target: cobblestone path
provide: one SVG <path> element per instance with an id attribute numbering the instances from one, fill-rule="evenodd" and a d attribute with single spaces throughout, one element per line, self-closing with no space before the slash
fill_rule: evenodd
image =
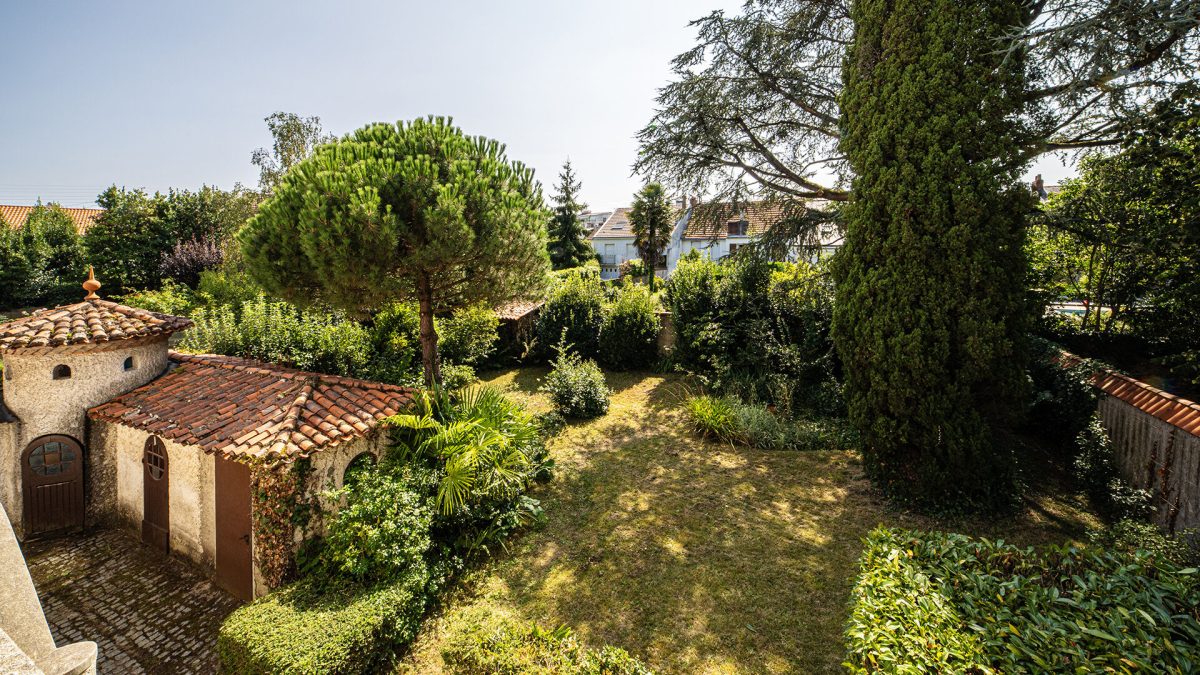
<path id="1" fill-rule="evenodd" d="M 187 563 L 158 553 L 124 531 L 103 530 L 24 544 L 23 550 L 54 638 L 59 645 L 87 639 L 99 643 L 98 671 L 102 674 L 151 673 L 216 673 L 215 643 L 219 624 L 239 603 Z"/>

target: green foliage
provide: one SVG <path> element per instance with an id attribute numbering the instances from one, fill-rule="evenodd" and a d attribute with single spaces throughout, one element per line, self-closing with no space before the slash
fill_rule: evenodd
<path id="1" fill-rule="evenodd" d="M 584 358 L 560 344 L 558 348 L 558 355 L 552 363 L 553 368 L 546 378 L 540 390 L 547 393 L 557 412 L 567 418 L 589 419 L 606 414 L 609 407 L 609 398 L 612 392 L 607 385 L 603 373 L 593 360 Z"/>
<path id="2" fill-rule="evenodd" d="M 564 164 L 553 199 L 555 206 L 549 228 L 549 253 L 554 269 L 567 269 L 581 266 L 595 260 L 595 253 L 587 239 L 587 230 L 580 216 L 586 205 L 578 201 L 581 185 L 575 175 L 571 163 L 568 159 Z"/>
<path id="3" fill-rule="evenodd" d="M 205 270 L 200 273 L 196 293 L 199 303 L 209 307 L 224 305 L 240 310 L 241 306 L 248 301 L 254 300 L 265 292 L 252 280 L 248 274 L 228 263 L 218 268 Z"/>
<path id="4" fill-rule="evenodd" d="M 483 305 L 473 305 L 455 310 L 449 318 L 436 320 L 435 325 L 438 333 L 440 355 L 447 363 L 477 367 L 483 364 L 494 354 L 498 337 L 499 320 L 493 310 Z"/>
<path id="5" fill-rule="evenodd" d="M 546 248 L 546 217 L 540 189 L 530 169 L 506 156 L 504 146 L 493 140 L 467 136 L 446 118 L 431 118 L 393 124 L 372 124 L 315 149 L 312 155 L 294 165 L 238 236 L 249 271 L 269 293 L 296 302 L 321 302 L 361 317 L 398 300 L 417 300 L 422 318 L 422 357 L 427 385 L 440 381 L 433 315 L 477 303 L 495 306 L 517 297 L 531 297 L 543 288 L 549 264 Z"/>
<path id="6" fill-rule="evenodd" d="M 145 191 L 120 189 L 112 186 L 99 196 L 96 201 L 105 211 L 82 237 L 88 263 L 94 266 L 98 277 L 112 293 L 158 288 L 162 278 L 161 260 L 180 242 L 209 240 L 215 242 L 226 241 L 254 212 L 259 196 L 238 186 L 232 192 L 206 186 L 197 191 L 175 190 L 150 196 Z"/>
<path id="7" fill-rule="evenodd" d="M 832 286 L 823 269 L 806 264 L 767 263 L 756 258 L 742 256 L 718 263 L 690 254 L 681 259 L 666 288 L 665 298 L 678 337 L 674 356 L 679 366 L 701 376 L 707 385 L 718 392 L 735 394 L 747 400 L 773 403 L 788 414 L 799 408 L 812 407 L 828 415 L 839 412 L 836 378 L 839 369 L 830 337 L 830 319 L 832 312 Z"/>
<path id="8" fill-rule="evenodd" d="M 412 479 L 400 472 L 361 470 L 355 479 L 328 495 L 332 501 L 341 505 L 327 528 L 323 553 L 324 574 L 331 578 L 348 578 L 361 585 L 368 586 L 405 577 L 424 567 L 426 554 L 432 544 L 430 536 L 433 510 L 418 486 L 411 486 Z"/>
<path id="9" fill-rule="evenodd" d="M 537 321 L 537 341 L 545 350 L 564 341 L 577 353 L 586 358 L 594 357 L 599 353 L 601 332 L 604 322 L 604 296 L 598 276 L 583 274 L 570 274 L 561 279 L 540 311 Z"/>
<path id="10" fill-rule="evenodd" d="M 1027 426 L 1030 431 L 1062 447 L 1072 443 L 1088 424 L 1097 407 L 1098 393 L 1090 380 L 1100 367 L 1095 361 L 1086 359 L 1069 366 L 1065 364 L 1062 347 L 1040 338 L 1032 338 L 1030 342 L 1031 357 L 1028 371 L 1032 392 L 1027 418 Z"/>
<path id="11" fill-rule="evenodd" d="M 523 675 L 527 674 L 586 675 L 649 675 L 653 672 L 622 649 L 608 646 L 597 649 L 590 649 L 581 644 L 564 625 L 552 630 L 545 630 L 538 626 L 519 626 L 510 622 L 501 622 L 496 626 L 478 624 L 456 636 L 443 650 L 443 657 L 451 673 L 462 675 Z"/>
<path id="12" fill-rule="evenodd" d="M 344 675 L 374 673 L 387 668 L 396 653 L 414 638 L 426 606 L 427 572 L 422 566 L 410 569 L 409 574 L 390 583 L 367 589 L 350 586 L 328 589 L 312 581 L 302 581 L 274 592 L 234 611 L 221 626 L 217 641 L 217 654 L 222 672 L 250 675 Z"/>
<path id="13" fill-rule="evenodd" d="M 856 444 L 856 437 L 845 421 L 837 418 L 787 419 L 762 405 L 746 403 L 730 396 L 699 395 L 686 400 L 685 409 L 694 430 L 704 438 L 763 449 L 794 450 L 831 450 L 852 447 Z"/>
<path id="14" fill-rule="evenodd" d="M 442 367 L 443 387 L 448 390 L 456 390 L 475 383 L 478 379 L 476 372 L 471 366 L 452 364 L 447 364 Z M 411 381 L 415 384 L 415 379 Z"/>
<path id="15" fill-rule="evenodd" d="M 634 236 L 640 259 L 644 262 L 647 278 L 651 275 L 653 269 L 665 265 L 665 251 L 669 243 L 675 219 L 673 208 L 663 186 L 658 183 L 650 183 L 634 195 L 633 205 L 629 213 L 630 229 Z"/>
<path id="16" fill-rule="evenodd" d="M 0 268 L 0 307 L 19 307 L 35 305 L 57 305 L 79 300 L 83 296 L 79 286 L 86 277 L 81 239 L 71 218 L 55 204 L 43 205 L 39 202 L 23 223 L 9 224 L 0 221 Z"/>
<path id="17" fill-rule="evenodd" d="M 1041 552 L 954 534 L 910 532 L 880 528 L 868 536 L 846 632 L 850 672 L 967 672 L 994 673 L 1087 672 L 1192 672 L 1200 661 L 1200 620 L 1195 609 L 1200 601 L 1200 585 L 1195 568 L 1182 569 L 1155 555 L 1143 552 L 1128 554 L 1093 549 L 1051 548 Z"/>
<path id="18" fill-rule="evenodd" d="M 371 344 L 374 356 L 371 368 L 372 377 L 381 381 L 398 383 L 413 380 L 413 374 L 420 370 L 420 322 L 419 309 L 415 303 L 394 302 L 388 305 L 374 315 L 370 325 Z"/>
<path id="19" fill-rule="evenodd" d="M 192 351 L 222 354 L 278 363 L 301 369 L 340 375 L 359 377 L 367 374 L 371 352 L 370 334 L 360 325 L 337 315 L 318 311 L 303 311 L 284 302 L 270 301 L 260 296 L 243 304 L 238 314 L 228 305 L 197 309 L 192 316 L 195 325 L 185 333 L 182 348 Z"/>
<path id="20" fill-rule="evenodd" d="M 647 368 L 657 359 L 657 339 L 661 326 L 655 300 L 644 286 L 629 284 L 620 289 L 615 300 L 605 314 L 600 333 L 599 359 L 606 367 L 618 370 L 631 370 Z"/>
<path id="21" fill-rule="evenodd" d="M 251 161 L 260 171 L 259 186 L 264 193 L 270 193 L 280 182 L 289 169 L 311 154 L 317 146 L 334 140 L 333 136 L 324 132 L 319 116 L 301 117 L 294 113 L 277 111 L 264 119 L 273 138 L 272 149 L 258 148 L 251 154 Z"/>
<path id="22" fill-rule="evenodd" d="M 183 284 L 170 279 L 165 279 L 158 290 L 146 290 L 127 295 L 122 298 L 121 302 L 126 305 L 161 313 L 182 316 L 187 316 L 197 301 L 190 288 Z"/>
<path id="23" fill-rule="evenodd" d="M 862 434 L 866 473 L 891 496 L 923 505 L 987 509 L 1011 506 L 1016 490 L 1015 459 L 1002 435 L 1024 398 L 1024 336 L 1029 322 L 1025 291 L 1024 218 L 1031 199 L 1016 181 L 1025 161 L 1020 144 L 1026 66 L 1020 52 L 998 49 L 996 43 L 1022 22 L 1025 3 L 1017 0 L 990 2 L 951 0 L 904 0 L 891 4 L 856 2 L 850 7 L 855 29 L 843 71 L 841 149 L 853 173 L 853 198 L 845 208 L 846 242 L 834 259 L 837 287 L 833 333 L 844 367 L 849 417 Z"/>
<path id="24" fill-rule="evenodd" d="M 1162 558 L 1182 567 L 1200 565 L 1200 532 L 1194 530 L 1187 530 L 1171 535 L 1165 534 L 1155 525 L 1136 519 L 1123 519 L 1104 529 L 1089 533 L 1089 540 L 1092 546 L 1136 556 L 1139 550 Z"/>

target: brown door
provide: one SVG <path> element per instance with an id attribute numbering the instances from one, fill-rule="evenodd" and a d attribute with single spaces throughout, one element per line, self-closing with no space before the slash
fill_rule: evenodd
<path id="1" fill-rule="evenodd" d="M 159 437 L 151 436 L 145 440 L 143 455 L 143 486 L 144 504 L 142 528 L 142 537 L 144 542 L 166 553 L 170 552 L 169 534 L 170 530 L 169 505 L 169 462 L 164 442 Z"/>
<path id="2" fill-rule="evenodd" d="M 216 580 L 218 584 L 239 599 L 248 601 L 252 599 L 251 500 L 249 466 L 217 456 L 215 471 Z"/>
<path id="3" fill-rule="evenodd" d="M 81 445 L 69 436 L 49 435 L 35 439 L 22 454 L 22 471 L 25 532 L 30 535 L 82 527 L 84 523 L 83 452 Z"/>

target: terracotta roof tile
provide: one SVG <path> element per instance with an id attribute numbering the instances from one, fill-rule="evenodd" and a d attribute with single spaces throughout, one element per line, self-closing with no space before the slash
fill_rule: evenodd
<path id="1" fill-rule="evenodd" d="M 777 204 L 752 203 L 736 209 L 729 203 L 702 204 L 692 209 L 687 226 L 682 236 L 688 239 L 720 239 L 728 237 L 728 222 L 746 220 L 746 236 L 760 236 L 783 217 L 783 207 Z"/>
<path id="2" fill-rule="evenodd" d="M 179 366 L 150 383 L 88 411 L 91 418 L 156 432 L 168 439 L 202 448 L 207 452 L 244 460 L 253 459 L 271 463 L 288 462 L 370 433 L 388 414 L 372 403 L 378 400 L 394 411 L 405 409 L 412 400 L 413 389 L 350 378 L 313 373 L 232 357 L 212 355 L 193 355 L 171 352 L 170 359 Z"/>
<path id="3" fill-rule="evenodd" d="M 106 300 L 96 299 L 49 309 L 38 310 L 27 316 L 0 324 L 0 351 L 34 347 L 52 347 L 83 344 L 90 344 L 158 335 L 167 335 L 191 327 L 192 321 L 186 318 L 123 306 Z"/>
<path id="4" fill-rule="evenodd" d="M 538 309 L 544 304 L 544 300 L 516 300 L 497 307 L 495 310 L 498 319 L 511 321 L 518 320 Z"/>
<path id="5" fill-rule="evenodd" d="M 105 211 L 102 209 L 57 207 L 70 217 L 80 234 L 87 231 Z M 15 228 L 23 226 L 36 206 L 0 205 L 0 218 L 7 226 Z"/>
<path id="6" fill-rule="evenodd" d="M 1093 384 L 1108 395 L 1115 397 L 1148 414 L 1195 436 L 1200 436 L 1200 404 L 1177 396 L 1125 375 L 1108 370 L 1099 370 L 1092 377 Z M 1068 368 L 1079 363 L 1083 360 L 1076 355 L 1064 351 L 1058 361 Z"/>
<path id="7" fill-rule="evenodd" d="M 634 238 L 629 219 L 630 207 L 621 207 L 612 212 L 602 225 L 601 224 L 591 236 L 591 238 Z"/>

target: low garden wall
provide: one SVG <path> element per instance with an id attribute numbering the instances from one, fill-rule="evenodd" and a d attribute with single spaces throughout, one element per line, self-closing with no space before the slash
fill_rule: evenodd
<path id="1" fill-rule="evenodd" d="M 1156 509 L 1153 521 L 1171 532 L 1200 527 L 1200 404 L 1173 395 L 1127 376 L 1102 370 L 1092 380 L 1102 393 L 1098 410 L 1102 422 L 1113 442 L 1118 470 L 1133 486 L 1150 492 Z"/>

